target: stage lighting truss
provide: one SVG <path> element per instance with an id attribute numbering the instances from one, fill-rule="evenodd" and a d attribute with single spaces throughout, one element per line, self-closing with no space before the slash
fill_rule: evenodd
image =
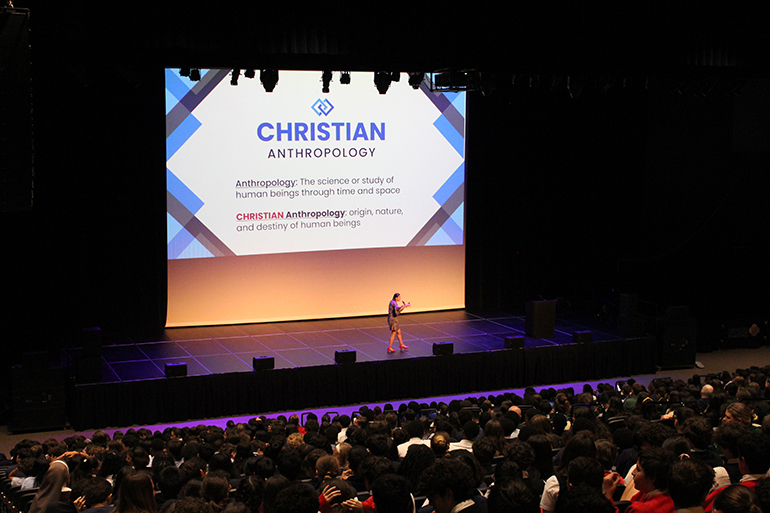
<path id="1" fill-rule="evenodd" d="M 431 92 L 450 92 L 475 91 L 480 89 L 480 75 L 476 70 L 470 69 L 461 69 L 459 70 L 445 69 L 429 72 L 429 87 Z"/>

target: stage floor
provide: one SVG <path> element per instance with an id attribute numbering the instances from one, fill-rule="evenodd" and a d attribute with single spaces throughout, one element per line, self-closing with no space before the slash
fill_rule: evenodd
<path id="1" fill-rule="evenodd" d="M 404 341 L 409 351 L 386 354 L 390 333 L 384 316 L 291 322 L 166 329 L 161 340 L 132 340 L 128 337 L 123 344 L 105 345 L 102 349 L 103 369 L 101 383 L 116 383 L 165 378 L 164 370 L 167 363 L 186 363 L 188 376 L 201 376 L 252 371 L 252 358 L 256 356 L 274 356 L 276 369 L 285 369 L 334 365 L 335 350 L 356 350 L 356 362 L 366 362 L 413 359 L 432 355 L 432 344 L 436 342 L 453 342 L 455 354 L 490 352 L 503 349 L 505 336 L 524 336 L 525 316 L 500 313 L 482 315 L 460 310 L 404 314 L 400 319 Z M 553 337 L 541 339 L 525 337 L 525 349 L 573 344 L 572 333 L 579 330 L 592 330 L 594 343 L 621 338 L 611 328 L 571 314 L 558 314 L 556 321 L 556 331 Z M 77 359 L 82 349 L 69 349 L 69 357 Z"/>

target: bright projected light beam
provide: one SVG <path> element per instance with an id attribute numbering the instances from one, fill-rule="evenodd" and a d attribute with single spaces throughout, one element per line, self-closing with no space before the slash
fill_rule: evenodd
<path id="1" fill-rule="evenodd" d="M 168 264 L 168 326 L 239 323 L 384 314 L 391 295 L 399 290 L 420 311 L 464 307 L 465 93 L 432 93 L 424 82 L 417 92 L 405 83 L 394 82 L 387 95 L 378 95 L 369 73 L 351 73 L 351 84 L 320 94 L 318 72 L 283 71 L 274 92 L 267 94 L 255 80 L 241 80 L 236 88 L 227 81 L 230 69 L 202 70 L 202 79 L 194 83 L 167 68 L 166 91 Z"/>

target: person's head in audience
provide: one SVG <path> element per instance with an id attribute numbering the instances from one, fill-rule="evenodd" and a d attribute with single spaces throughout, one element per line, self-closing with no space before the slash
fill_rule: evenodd
<path id="1" fill-rule="evenodd" d="M 149 474 L 137 471 L 133 471 L 122 479 L 117 494 L 117 499 L 115 513 L 155 513 L 157 509 L 156 503 L 154 497 L 154 485 Z"/>
<path id="2" fill-rule="evenodd" d="M 276 475 L 269 478 L 265 481 L 263 497 L 263 513 L 275 513 L 275 503 L 277 495 L 283 490 L 291 485 L 291 482 L 285 477 L 281 475 Z"/>
<path id="3" fill-rule="evenodd" d="M 671 467 L 668 479 L 668 491 L 677 509 L 694 508 L 702 507 L 705 499 L 711 488 L 714 480 L 714 470 L 703 461 L 689 458 L 685 458 L 675 462 Z"/>
<path id="4" fill-rule="evenodd" d="M 757 475 L 767 473 L 770 468 L 770 440 L 761 433 L 750 433 L 738 439 L 738 447 L 739 467 L 742 474 L 747 475 Z"/>
<path id="5" fill-rule="evenodd" d="M 414 504 L 408 479 L 400 475 L 392 474 L 386 474 L 377 479 L 372 485 L 372 494 L 375 505 L 375 511 L 378 513 L 409 513 L 414 511 Z"/>
<path id="6" fill-rule="evenodd" d="M 580 456 L 571 461 L 567 469 L 567 475 L 569 484 L 573 487 L 580 486 L 588 486 L 600 491 L 602 487 L 602 483 L 604 478 L 604 471 L 599 461 L 594 458 Z"/>
<path id="7" fill-rule="evenodd" d="M 301 472 L 303 459 L 296 450 L 290 449 L 286 449 L 277 454 L 276 467 L 278 472 L 291 481 L 295 481 L 298 479 Z"/>
<path id="8" fill-rule="evenodd" d="M 675 455 L 675 456 L 680 457 L 683 455 L 689 455 L 691 451 L 691 445 L 689 441 L 683 436 L 679 435 L 667 439 L 663 444 L 663 448 L 669 451 Z"/>
<path id="9" fill-rule="evenodd" d="M 617 511 L 613 503 L 606 498 L 602 493 L 589 486 L 578 486 L 570 489 L 566 503 L 564 507 L 564 513 L 614 513 Z"/>
<path id="10" fill-rule="evenodd" d="M 643 449 L 651 447 L 661 447 L 665 440 L 675 435 L 676 431 L 672 428 L 660 422 L 649 422 L 644 424 L 635 432 L 634 437 L 635 443 L 639 449 Z"/>
<path id="11" fill-rule="evenodd" d="M 421 477 L 418 489 L 429 499 L 436 513 L 449 513 L 458 504 L 471 498 L 471 494 L 475 486 L 471 471 L 465 464 L 453 459 L 439 459 L 435 464 L 424 471 Z"/>
<path id="12" fill-rule="evenodd" d="M 280 491 L 276 497 L 274 505 L 274 513 L 318 513 L 319 505 L 318 495 L 313 488 L 306 484 L 302 483 L 295 483 Z"/>
<path id="13" fill-rule="evenodd" d="M 472 441 L 476 439 L 480 432 L 480 426 L 474 420 L 469 420 L 463 424 L 463 439 Z"/>
<path id="14" fill-rule="evenodd" d="M 563 450 L 559 467 L 559 471 L 565 471 L 572 460 L 578 457 L 583 456 L 595 458 L 596 454 L 595 438 L 591 432 L 587 431 L 579 431 L 567 441 Z"/>
<path id="15" fill-rule="evenodd" d="M 161 493 L 166 500 L 174 499 L 178 497 L 184 487 L 185 483 L 184 477 L 181 471 L 175 466 L 169 466 L 160 471 L 158 479 L 158 487 Z"/>
<path id="16" fill-rule="evenodd" d="M 444 431 L 436 432 L 431 439 L 431 443 L 430 447 L 434 454 L 436 458 L 440 458 L 445 457 L 447 453 L 449 448 L 450 438 L 448 433 Z"/>
<path id="17" fill-rule="evenodd" d="M 371 484 L 377 479 L 383 475 L 390 473 L 394 473 L 393 464 L 388 458 L 375 456 L 370 456 L 361 463 L 359 468 L 365 484 L 365 486 L 369 491 L 371 488 Z"/>
<path id="18" fill-rule="evenodd" d="M 634 485 L 638 491 L 646 494 L 656 490 L 660 490 L 665 491 L 668 486 L 668 475 L 672 464 L 674 460 L 674 455 L 660 447 L 651 447 L 642 450 L 639 456 L 636 467 L 633 473 L 634 481 Z"/>
<path id="19" fill-rule="evenodd" d="M 757 496 L 754 491 L 747 487 L 739 484 L 734 484 L 727 487 L 715 498 L 712 511 L 715 513 L 762 513 Z"/>
<path id="20" fill-rule="evenodd" d="M 328 507 L 323 513 L 342 513 L 348 510 L 343 505 L 344 502 L 348 500 L 356 497 L 356 491 L 346 480 L 339 478 L 335 478 L 323 482 L 318 488 L 318 489 L 322 491 L 327 488 L 335 488 L 339 493 L 327 503 Z"/>
<path id="21" fill-rule="evenodd" d="M 605 472 L 611 472 L 616 463 L 618 454 L 618 450 L 616 445 L 608 440 L 603 439 L 595 441 L 596 451 L 596 457 Z"/>
<path id="22" fill-rule="evenodd" d="M 112 486 L 106 479 L 99 477 L 94 477 L 84 482 L 82 491 L 86 508 L 90 508 L 106 506 L 110 504 L 112 496 Z"/>
<path id="23" fill-rule="evenodd" d="M 491 487 L 487 501 L 487 505 L 489 513 L 509 513 L 513 512 L 522 513 L 540 513 L 538 497 L 526 486 L 523 481 L 516 479 L 509 479 L 499 483 L 496 481 L 494 486 Z"/>
<path id="24" fill-rule="evenodd" d="M 244 504 L 248 507 L 250 513 L 258 513 L 263 500 L 265 481 L 261 478 L 257 476 L 248 476 L 241 479 L 235 492 L 234 500 Z"/>
<path id="25" fill-rule="evenodd" d="M 199 497 L 184 497 L 174 503 L 167 509 L 168 513 L 214 513 L 211 505 Z"/>
<path id="26" fill-rule="evenodd" d="M 397 474 L 404 477 L 410 485 L 410 491 L 414 492 L 419 481 L 420 476 L 425 469 L 429 467 L 435 462 L 436 458 L 433 451 L 427 446 L 420 443 L 410 446 L 405 457 L 398 467 Z"/>
<path id="27" fill-rule="evenodd" d="M 324 455 L 316 460 L 315 469 L 317 478 L 321 482 L 337 478 L 340 473 L 340 467 L 338 459 L 332 455 Z"/>
<path id="28" fill-rule="evenodd" d="M 207 473 L 202 482 L 201 489 L 201 496 L 207 501 L 211 503 L 213 508 L 217 509 L 215 505 L 222 506 L 229 495 L 230 491 L 230 486 L 229 482 L 230 476 L 225 472 L 221 470 Z"/>
<path id="29" fill-rule="evenodd" d="M 751 425 L 752 421 L 752 411 L 750 407 L 743 403 L 738 402 L 734 402 L 727 405 L 724 416 L 722 419 L 722 423 L 736 422 L 747 425 Z"/>

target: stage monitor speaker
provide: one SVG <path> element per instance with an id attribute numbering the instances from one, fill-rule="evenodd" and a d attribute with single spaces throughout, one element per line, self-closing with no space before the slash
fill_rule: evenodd
<path id="1" fill-rule="evenodd" d="M 657 323 L 657 335 L 659 347 L 660 365 L 662 369 L 692 368 L 695 364 L 697 345 L 697 318 L 658 318 Z"/>
<path id="2" fill-rule="evenodd" d="M 525 312 L 525 334 L 531 337 L 540 338 L 552 337 L 555 332 L 555 319 L 557 300 L 544 300 L 542 301 L 531 301 L 526 303 Z"/>
<path id="3" fill-rule="evenodd" d="M 449 355 L 453 354 L 453 342 L 437 342 L 433 344 L 432 349 L 433 355 L 442 356 Z"/>
<path id="4" fill-rule="evenodd" d="M 66 424 L 66 373 L 62 367 L 40 369 L 36 368 L 26 368 L 22 365 L 12 367 L 10 379 L 11 393 L 11 414 L 8 426 L 9 432 L 14 433 L 30 431 L 43 431 L 49 429 L 63 429 Z"/>
<path id="5" fill-rule="evenodd" d="M 339 364 L 356 363 L 356 350 L 339 350 L 335 352 L 335 362 Z"/>
<path id="6" fill-rule="evenodd" d="M 524 349 L 525 343 L 525 337 L 521 336 L 509 336 L 505 338 L 504 345 L 506 349 Z"/>
<path id="7" fill-rule="evenodd" d="M 166 378 L 183 377 L 187 377 L 187 364 L 182 362 L 178 363 L 165 363 L 165 374 Z"/>
<path id="8" fill-rule="evenodd" d="M 592 332 L 587 330 L 579 330 L 572 333 L 572 338 L 573 342 L 580 344 L 586 344 L 592 342 Z"/>
<path id="9" fill-rule="evenodd" d="M 253 370 L 256 371 L 273 370 L 275 364 L 273 356 L 254 356 L 253 359 Z"/>

